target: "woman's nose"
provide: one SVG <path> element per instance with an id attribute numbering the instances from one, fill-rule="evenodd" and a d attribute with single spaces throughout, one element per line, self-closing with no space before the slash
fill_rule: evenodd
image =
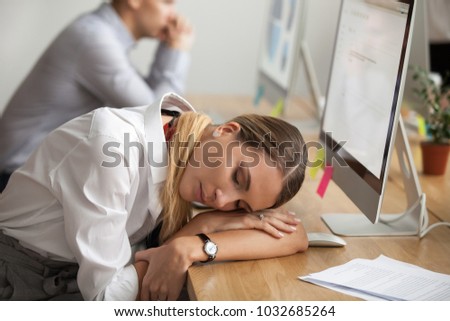
<path id="1" fill-rule="evenodd" d="M 236 201 L 237 200 L 236 196 L 231 193 L 232 192 L 227 192 L 221 189 L 216 189 L 215 194 L 215 199 L 214 204 L 215 202 L 215 207 L 220 210 L 231 210 L 235 208 L 235 206 L 233 205 Z"/>

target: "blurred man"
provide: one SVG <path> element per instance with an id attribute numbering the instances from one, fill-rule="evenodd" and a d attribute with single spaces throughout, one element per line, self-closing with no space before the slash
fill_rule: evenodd
<path id="1" fill-rule="evenodd" d="M 83 15 L 72 23 L 52 42 L 10 100 L 0 120 L 0 192 L 4 189 L 11 173 L 24 163 L 32 152 L 49 132 L 73 118 L 102 106 L 119 107 L 139 106 L 151 103 L 164 93 L 170 91 L 182 93 L 189 65 L 189 54 L 194 38 L 192 26 L 175 12 L 175 0 L 112 0 L 111 3 L 103 3 L 97 10 Z M 128 53 L 138 39 L 149 38 L 159 39 L 160 43 L 155 55 L 149 75 L 142 77 L 130 63 Z"/>

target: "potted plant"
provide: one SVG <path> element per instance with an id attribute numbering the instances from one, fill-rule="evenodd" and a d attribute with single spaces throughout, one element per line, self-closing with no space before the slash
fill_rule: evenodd
<path id="1" fill-rule="evenodd" d="M 421 142 L 423 169 L 423 174 L 437 175 L 441 175 L 445 173 L 450 147 L 450 83 L 447 81 L 450 76 L 448 72 L 443 82 L 439 81 L 428 72 L 417 66 L 413 66 L 413 79 L 418 85 L 414 90 L 415 94 L 418 96 L 422 103 L 421 107 L 417 111 L 425 120 L 428 139 Z"/>

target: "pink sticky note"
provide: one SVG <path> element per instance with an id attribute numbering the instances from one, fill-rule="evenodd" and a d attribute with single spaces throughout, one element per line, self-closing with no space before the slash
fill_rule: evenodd
<path id="1" fill-rule="evenodd" d="M 322 199 L 324 195 L 332 178 L 333 174 L 333 167 L 331 166 L 325 166 L 324 173 L 322 177 L 319 185 L 317 189 L 317 192 Z"/>

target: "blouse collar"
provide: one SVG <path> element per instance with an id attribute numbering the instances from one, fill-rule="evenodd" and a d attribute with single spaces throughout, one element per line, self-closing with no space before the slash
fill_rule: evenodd
<path id="1" fill-rule="evenodd" d="M 144 118 L 145 130 L 145 135 L 149 148 L 151 145 L 152 149 L 148 154 L 148 160 L 150 167 L 153 183 L 157 184 L 165 180 L 167 176 L 168 162 L 168 157 L 167 146 L 164 133 L 161 114 L 161 109 L 175 110 L 181 112 L 196 111 L 185 99 L 174 93 L 167 93 L 162 98 L 151 105 L 146 110 Z"/>

